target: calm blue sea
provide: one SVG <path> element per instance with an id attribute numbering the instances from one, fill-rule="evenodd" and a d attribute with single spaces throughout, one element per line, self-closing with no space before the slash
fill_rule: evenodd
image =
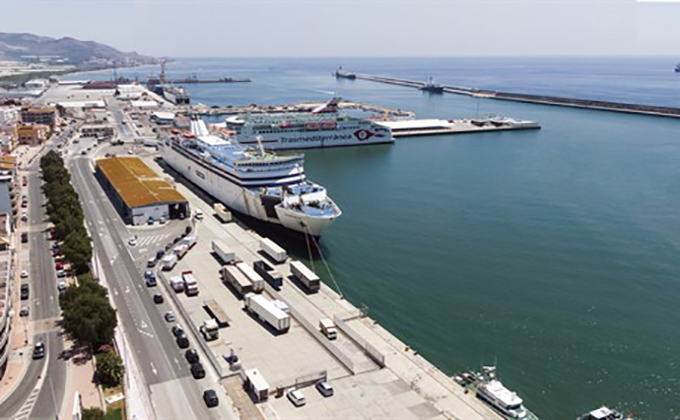
<path id="1" fill-rule="evenodd" d="M 334 96 L 415 111 L 421 117 L 459 118 L 495 114 L 538 120 L 544 128 L 539 131 L 492 133 L 402 139 L 393 145 L 306 151 L 308 177 L 326 187 L 345 213 L 322 238 L 322 248 L 339 286 L 351 302 L 368 305 L 370 315 L 449 374 L 497 361 L 502 381 L 522 396 L 529 407 L 545 419 L 569 419 L 605 403 L 644 418 L 668 419 L 680 416 L 680 126 L 679 120 L 478 99 L 447 94 L 434 96 L 411 89 L 359 81 L 336 80 L 330 76 L 338 65 L 359 72 L 424 80 L 432 75 L 440 82 L 471 87 L 661 105 L 680 106 L 680 74 L 673 73 L 674 58 L 612 58 L 264 59 L 181 59 L 169 64 L 169 76 L 252 77 L 251 84 L 187 85 L 193 100 L 209 104 L 270 104 L 327 99 Z M 150 67 L 118 72 L 142 78 L 159 69 Z M 87 77 L 108 78 L 111 71 Z"/>

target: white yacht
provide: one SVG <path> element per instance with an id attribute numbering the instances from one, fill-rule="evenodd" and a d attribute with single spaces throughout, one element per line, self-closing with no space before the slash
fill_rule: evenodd
<path id="1" fill-rule="evenodd" d="M 477 389 L 477 397 L 483 400 L 504 415 L 514 419 L 524 419 L 528 417 L 528 413 L 526 409 L 523 405 L 523 400 L 515 393 L 509 390 L 496 378 L 495 371 L 495 366 L 484 366 L 482 375 L 484 379 Z"/>
<path id="2" fill-rule="evenodd" d="M 228 139 L 210 134 L 204 122 L 198 118 L 191 118 L 191 133 L 165 139 L 159 147 L 161 155 L 168 165 L 227 206 L 241 213 L 303 233 L 318 236 L 342 213 L 338 206 L 328 197 L 325 188 L 306 179 L 304 168 L 304 155 L 281 156 L 265 151 L 262 147 L 252 148 L 238 144 Z"/>

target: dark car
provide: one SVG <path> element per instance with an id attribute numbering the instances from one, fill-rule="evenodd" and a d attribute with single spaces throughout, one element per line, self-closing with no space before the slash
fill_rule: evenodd
<path id="1" fill-rule="evenodd" d="M 149 287 L 155 287 L 157 284 L 156 278 L 154 277 L 148 277 L 146 280 L 146 285 Z M 162 303 L 162 295 L 161 297 L 161 302 L 156 302 L 158 303 Z"/>
<path id="2" fill-rule="evenodd" d="M 200 379 L 205 378 L 206 374 L 205 370 L 200 362 L 197 362 L 192 364 L 190 369 L 193 377 L 196 379 Z"/>
<path id="3" fill-rule="evenodd" d="M 44 357 L 45 353 L 45 348 L 43 343 L 42 342 L 38 342 L 35 346 L 33 352 L 33 359 L 41 359 Z"/>
<path id="4" fill-rule="evenodd" d="M 210 389 L 204 391 L 203 398 L 205 402 L 208 407 L 214 407 L 218 405 L 219 404 L 219 400 L 217 394 L 214 390 Z"/>
<path id="5" fill-rule="evenodd" d="M 159 249 L 156 254 L 156 259 L 158 260 L 162 259 L 165 254 L 165 250 L 163 249 Z"/>
<path id="6" fill-rule="evenodd" d="M 163 303 L 164 301 L 163 296 L 159 293 L 157 293 L 153 295 L 153 299 L 154 303 L 159 304 Z"/>
<path id="7" fill-rule="evenodd" d="M 28 238 L 28 234 L 27 232 L 23 232 L 21 235 L 21 242 L 23 243 L 27 243 L 29 239 Z"/>
<path id="8" fill-rule="evenodd" d="M 192 349 L 188 349 L 185 353 L 185 357 L 187 361 L 191 364 L 193 364 L 199 362 L 199 356 L 196 350 Z"/>
<path id="9" fill-rule="evenodd" d="M 181 349 L 185 349 L 189 347 L 190 344 L 187 335 L 183 333 L 177 337 L 176 340 L 177 344 Z"/>
<path id="10" fill-rule="evenodd" d="M 174 325 L 171 330 L 173 334 L 175 337 L 179 337 L 181 335 L 185 334 L 185 333 L 181 325 L 179 324 Z"/>
<path id="11" fill-rule="evenodd" d="M 27 284 L 22 284 L 21 287 L 20 292 L 21 296 L 21 300 L 27 300 L 29 297 L 29 285 Z"/>

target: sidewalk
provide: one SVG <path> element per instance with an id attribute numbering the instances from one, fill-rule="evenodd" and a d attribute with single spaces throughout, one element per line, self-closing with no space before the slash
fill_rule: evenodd
<path id="1" fill-rule="evenodd" d="M 97 385 L 94 381 L 95 371 L 94 357 L 89 355 L 86 351 L 80 351 L 74 348 L 74 344 L 71 340 L 66 340 L 66 346 L 71 352 L 71 356 L 67 363 L 67 376 L 66 389 L 62 406 L 61 418 L 68 418 L 72 415 L 75 404 L 75 396 L 77 392 L 80 396 L 83 409 L 88 408 L 98 408 L 105 410 L 104 404 Z"/>

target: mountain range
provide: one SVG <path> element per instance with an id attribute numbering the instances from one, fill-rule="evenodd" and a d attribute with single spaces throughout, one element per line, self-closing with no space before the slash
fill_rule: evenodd
<path id="1" fill-rule="evenodd" d="M 107 45 L 91 41 L 82 41 L 70 37 L 54 38 L 24 33 L 0 33 L 0 60 L 32 61 L 53 62 L 78 66 L 99 65 L 127 65 L 152 64 L 158 62 L 155 58 L 142 55 L 135 52 L 123 52 Z"/>

